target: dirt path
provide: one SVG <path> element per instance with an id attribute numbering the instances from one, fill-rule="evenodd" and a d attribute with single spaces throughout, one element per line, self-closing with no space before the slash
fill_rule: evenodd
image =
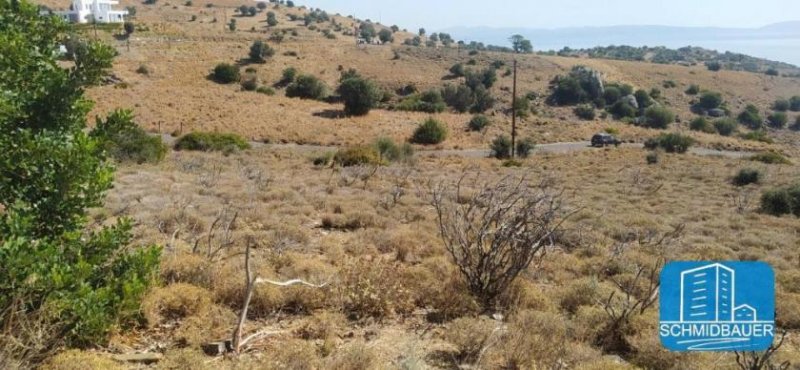
<path id="1" fill-rule="evenodd" d="M 601 149 L 592 147 L 590 141 L 583 141 L 581 142 L 568 142 L 541 144 L 535 146 L 534 153 L 545 153 L 562 154 L 581 151 Z M 490 149 L 422 149 L 415 152 L 419 155 L 431 155 L 443 157 L 448 156 L 459 156 L 467 158 L 486 158 L 490 156 Z M 291 149 L 303 152 L 311 152 L 323 150 L 335 150 L 339 148 L 335 146 L 312 145 L 306 144 L 268 144 L 261 142 L 254 141 L 250 143 L 253 148 L 262 148 L 266 147 L 271 148 Z M 689 148 L 689 153 L 704 156 L 719 156 L 737 159 L 750 157 L 754 154 L 750 152 L 718 150 L 699 147 Z M 619 146 L 623 148 L 643 148 L 643 144 L 633 143 L 624 143 Z M 176 139 L 169 135 L 165 134 L 161 137 L 166 144 L 172 145 Z"/>

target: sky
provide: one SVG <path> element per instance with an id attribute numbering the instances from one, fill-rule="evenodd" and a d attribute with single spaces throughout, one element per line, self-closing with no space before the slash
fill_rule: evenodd
<path id="1" fill-rule="evenodd" d="M 344 15 L 354 15 L 361 19 L 368 19 L 388 25 L 396 24 L 412 31 L 424 26 L 429 32 L 451 27 L 462 26 L 553 28 L 592 26 L 637 25 L 701 26 L 757 28 L 769 24 L 800 19 L 800 0 L 672 0 L 668 1 L 614 0 L 512 0 L 499 1 L 453 0 L 440 1 L 429 0 L 297 0 L 298 5 L 304 5 Z"/>

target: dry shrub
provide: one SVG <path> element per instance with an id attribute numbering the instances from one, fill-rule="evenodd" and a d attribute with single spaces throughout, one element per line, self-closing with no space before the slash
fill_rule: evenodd
<path id="1" fill-rule="evenodd" d="M 189 316 L 195 315 L 210 308 L 212 304 L 211 295 L 207 290 L 188 284 L 182 283 L 178 283 L 154 289 L 145 296 L 142 303 L 142 311 L 149 327 L 154 327 L 167 322 L 175 320 L 180 320 Z"/>
<path id="2" fill-rule="evenodd" d="M 344 310 L 357 318 L 370 316 L 380 318 L 410 313 L 414 308 L 414 301 L 411 293 L 404 283 L 402 276 L 402 267 L 394 263 L 387 262 L 381 259 L 376 259 L 371 261 L 360 259 L 346 267 L 342 273 L 342 280 L 340 286 L 340 294 Z"/>
<path id="3" fill-rule="evenodd" d="M 557 310 L 556 305 L 551 299 L 549 295 L 544 292 L 543 288 L 526 279 L 518 278 L 511 285 L 499 298 L 499 306 L 514 311 L 528 309 L 547 312 L 554 312 Z"/>
<path id="4" fill-rule="evenodd" d="M 606 326 L 608 321 L 608 317 L 605 311 L 601 308 L 597 306 L 579 306 L 571 321 L 572 329 L 571 327 L 572 336 L 579 341 L 592 343 L 598 338 L 602 331 Z"/>
<path id="5" fill-rule="evenodd" d="M 209 339 L 226 339 L 230 337 L 232 323 L 236 322 L 237 315 L 229 308 L 216 304 L 212 304 L 208 309 L 183 319 L 180 326 L 175 332 L 173 338 L 178 342 L 184 345 L 198 346 L 209 341 Z"/>
<path id="6" fill-rule="evenodd" d="M 179 253 L 162 259 L 161 266 L 161 278 L 166 284 L 185 283 L 207 288 L 209 288 L 213 280 L 213 269 L 207 258 L 198 255 L 187 253 Z"/>
<path id="7" fill-rule="evenodd" d="M 332 356 L 322 368 L 330 370 L 368 370 L 379 369 L 378 358 L 375 352 L 362 341 L 357 341 L 347 345 Z"/>
<path id="8" fill-rule="evenodd" d="M 122 370 L 126 368 L 107 356 L 91 352 L 87 352 L 78 350 L 68 350 L 57 355 L 52 358 L 40 368 L 43 370 Z"/>
<path id="9" fill-rule="evenodd" d="M 792 270 L 777 271 L 777 279 L 783 291 L 790 293 L 800 293 L 800 271 Z"/>
<path id="10" fill-rule="evenodd" d="M 800 329 L 800 294 L 786 293 L 778 293 L 776 296 L 776 323 L 778 327 L 789 330 L 796 329 Z"/>
<path id="11" fill-rule="evenodd" d="M 195 214 L 187 212 L 185 209 L 178 209 L 170 207 L 161 211 L 156 217 L 156 226 L 162 233 L 171 234 L 175 232 L 175 230 L 180 229 L 181 233 L 195 234 L 203 231 L 206 227 L 204 220 Z"/>
<path id="12" fill-rule="evenodd" d="M 297 335 L 306 340 L 317 340 L 330 338 L 336 336 L 338 332 L 342 330 L 343 326 L 346 322 L 346 318 L 342 314 L 334 312 L 323 311 L 315 314 L 304 322 L 296 331 Z"/>
<path id="13" fill-rule="evenodd" d="M 458 360 L 465 363 L 474 363 L 478 360 L 485 348 L 498 339 L 501 323 L 497 322 L 486 317 L 480 317 L 476 318 L 468 317 L 464 317 L 452 321 L 444 333 L 444 339 L 455 346 Z"/>
<path id="14" fill-rule="evenodd" d="M 515 314 L 508 326 L 508 330 L 502 337 L 501 341 L 494 349 L 502 360 L 502 364 L 507 368 L 514 369 L 557 368 L 565 355 L 567 342 L 567 324 L 563 317 L 557 314 L 526 310 Z"/>
<path id="15" fill-rule="evenodd" d="M 207 364 L 208 357 L 197 349 L 184 348 L 167 351 L 163 359 L 159 363 L 158 369 L 171 370 L 182 370 L 186 369 L 199 370 L 207 370 L 216 369 L 217 367 L 212 364 Z"/>
<path id="16" fill-rule="evenodd" d="M 385 232 L 378 236 L 375 242 L 378 250 L 382 253 L 392 253 L 397 261 L 401 262 L 410 263 L 418 262 L 423 258 L 429 257 L 436 251 L 431 246 L 439 244 L 433 235 L 423 232 L 417 229 L 405 228 L 401 230 L 393 230 Z"/>
<path id="17" fill-rule="evenodd" d="M 575 369 L 582 370 L 634 370 L 638 368 L 616 358 L 605 357 L 601 359 L 590 363 L 583 364 Z"/>
<path id="18" fill-rule="evenodd" d="M 480 311 L 480 307 L 467 288 L 463 278 L 448 259 L 443 256 L 426 259 L 422 264 L 407 269 L 403 278 L 409 288 L 413 293 L 418 306 L 431 308 L 436 312 L 429 319 L 440 322 L 464 316 L 475 314 Z"/>
<path id="19" fill-rule="evenodd" d="M 321 362 L 314 343 L 298 339 L 282 339 L 279 341 L 271 341 L 269 345 L 264 351 L 267 353 L 266 360 L 260 361 L 250 368 L 268 370 L 305 370 L 322 369 Z"/>
<path id="20" fill-rule="evenodd" d="M 349 231 L 373 227 L 383 227 L 386 223 L 380 216 L 373 212 L 364 211 L 358 210 L 360 211 L 348 212 L 343 215 L 339 214 L 329 215 L 324 216 L 321 221 L 321 226 L 326 229 Z"/>
<path id="21" fill-rule="evenodd" d="M 225 264 L 220 268 L 214 291 L 217 302 L 237 311 L 241 309 L 244 299 L 246 291 L 245 283 L 244 268 L 237 263 Z M 248 318 L 255 319 L 268 316 L 279 310 L 283 307 L 285 301 L 284 290 L 280 287 L 269 284 L 259 284 L 254 289 L 248 312 Z M 259 276 L 264 278 L 273 277 L 271 269 L 267 268 L 255 269 L 259 272 Z"/>
<path id="22" fill-rule="evenodd" d="M 594 305 L 599 300 L 606 298 L 608 294 L 602 294 L 600 291 L 601 284 L 596 279 L 585 277 L 570 282 L 561 292 L 560 303 L 560 307 L 569 313 L 574 314 L 581 306 Z"/>
<path id="23" fill-rule="evenodd" d="M 630 341 L 635 350 L 632 355 L 629 361 L 640 367 L 650 369 L 678 369 L 701 368 L 684 363 L 688 358 L 686 354 L 673 353 L 664 348 L 654 331 L 650 332 L 644 332 L 631 338 Z"/>
<path id="24" fill-rule="evenodd" d="M 279 269 L 279 274 L 287 279 L 294 279 L 298 278 L 316 284 L 320 284 L 331 281 L 332 277 L 336 274 L 336 269 L 331 266 L 309 256 L 297 255 L 291 255 L 288 264 Z M 330 303 L 331 298 L 330 289 L 326 288 L 321 289 L 298 285 L 283 288 L 284 304 L 284 309 L 299 312 L 307 312 L 325 307 Z"/>

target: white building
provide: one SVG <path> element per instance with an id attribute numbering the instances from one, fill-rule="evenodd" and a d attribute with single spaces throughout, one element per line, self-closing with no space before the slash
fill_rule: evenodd
<path id="1" fill-rule="evenodd" d="M 69 11 L 54 11 L 53 14 L 58 15 L 68 22 L 77 23 L 90 23 L 95 20 L 98 23 L 116 23 L 123 22 L 125 17 L 129 12 L 126 10 L 116 10 L 112 9 L 112 5 L 117 5 L 119 1 L 109 0 L 73 0 Z"/>
<path id="2" fill-rule="evenodd" d="M 735 272 L 730 268 L 717 263 L 681 272 L 681 304 L 680 319 L 685 322 L 690 321 L 734 321 L 734 312 Z"/>

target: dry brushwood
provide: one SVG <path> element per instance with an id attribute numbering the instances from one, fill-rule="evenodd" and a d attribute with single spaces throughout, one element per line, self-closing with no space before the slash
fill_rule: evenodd
<path id="1" fill-rule="evenodd" d="M 624 336 L 626 330 L 631 319 L 635 315 L 640 315 L 653 306 L 657 300 L 660 283 L 660 271 L 665 261 L 659 260 L 653 267 L 638 266 L 632 280 L 624 283 L 614 278 L 609 279 L 623 294 L 619 294 L 615 289 L 605 300 L 599 302 L 610 320 L 598 338 L 598 345 L 609 353 L 625 354 L 630 351 L 630 346 Z"/>
<path id="2" fill-rule="evenodd" d="M 786 330 L 783 330 L 780 338 L 777 344 L 773 343 L 765 352 L 735 352 L 736 360 L 737 364 L 741 370 L 785 370 L 789 368 L 791 364 L 787 361 L 777 364 L 773 362 L 772 357 L 780 348 L 783 344 L 786 337 Z"/>
<path id="3" fill-rule="evenodd" d="M 265 279 L 252 275 L 250 260 L 250 253 L 253 243 L 252 239 L 247 241 L 245 255 L 245 288 L 246 293 L 238 319 L 237 325 L 232 336 L 232 351 L 238 355 L 249 342 L 263 337 L 280 333 L 277 331 L 264 330 L 256 332 L 243 339 L 242 336 L 247 317 L 248 308 L 256 285 L 261 284 L 269 284 L 283 287 L 295 285 L 303 285 L 314 288 L 322 288 L 328 285 L 328 283 L 317 284 L 313 284 L 300 279 L 294 279 L 282 282 Z"/>
<path id="4" fill-rule="evenodd" d="M 496 298 L 507 289 L 518 274 L 527 268 L 536 257 L 544 254 L 546 246 L 554 244 L 554 235 L 568 216 L 564 211 L 560 193 L 552 191 L 550 182 L 544 181 L 538 184 L 532 184 L 524 178 L 507 177 L 493 183 L 481 183 L 478 176 L 468 181 L 465 175 L 455 184 L 440 183 L 429 187 L 431 202 L 436 210 L 439 229 L 446 248 L 466 280 L 469 289 L 487 311 L 492 309 Z"/>
<path id="5" fill-rule="evenodd" d="M 229 248 L 234 244 L 233 231 L 235 228 L 238 217 L 239 211 L 235 210 L 231 207 L 225 206 L 218 212 L 207 233 L 199 236 L 195 239 L 194 245 L 192 251 L 194 253 L 202 253 L 200 242 L 205 242 L 205 257 L 211 260 L 217 259 L 224 250 Z"/>

